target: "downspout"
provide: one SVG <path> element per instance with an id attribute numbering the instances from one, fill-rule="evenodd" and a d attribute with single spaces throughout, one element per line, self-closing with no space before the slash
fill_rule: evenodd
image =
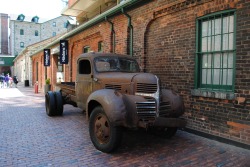
<path id="1" fill-rule="evenodd" d="M 129 39 L 129 52 L 130 56 L 133 56 L 133 27 L 131 21 L 131 16 L 127 14 L 124 10 L 124 8 L 121 9 L 121 10 L 124 15 L 128 18 L 128 22 L 129 36 L 130 34 Z"/>
<path id="2" fill-rule="evenodd" d="M 73 52 L 75 44 L 75 42 L 73 42 L 73 45 L 71 47 L 71 51 L 70 64 L 69 71 L 70 75 L 69 78 L 70 76 L 69 81 L 72 82 L 72 79 L 73 75 L 72 77 L 73 73 L 72 75 L 73 68 L 72 70 L 73 66 Z M 64 80 L 66 80 L 66 77 L 64 77 Z M 66 68 L 65 71 L 64 71 L 66 74 Z M 66 65 L 64 66 L 66 67 Z"/>
<path id="3" fill-rule="evenodd" d="M 115 53 L 115 37 L 114 24 L 109 20 L 108 19 L 106 15 L 105 17 L 105 21 L 106 21 L 110 24 L 111 28 L 111 36 L 112 40 L 111 38 L 112 42 L 111 40 L 112 44 L 111 42 L 112 48 L 111 52 L 114 53 Z"/>

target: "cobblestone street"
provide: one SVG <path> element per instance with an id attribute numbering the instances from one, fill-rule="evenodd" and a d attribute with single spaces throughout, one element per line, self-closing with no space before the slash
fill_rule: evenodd
<path id="1" fill-rule="evenodd" d="M 122 143 L 118 150 L 111 154 L 103 153 L 95 149 L 90 140 L 88 129 L 88 123 L 83 112 L 69 105 L 64 105 L 64 112 L 63 116 L 55 117 L 48 117 L 45 112 L 44 93 L 34 94 L 33 87 L 23 87 L 21 82 L 18 88 L 0 89 L 0 166 L 4 167 L 19 166 L 33 166 L 37 167 L 52 166 L 110 166 L 156 166 L 177 167 L 190 166 L 227 167 L 231 166 L 238 167 L 250 165 L 250 150 L 245 149 L 225 144 L 198 136 L 179 130 L 173 138 L 167 140 L 142 131 L 125 131 L 123 137 Z"/>

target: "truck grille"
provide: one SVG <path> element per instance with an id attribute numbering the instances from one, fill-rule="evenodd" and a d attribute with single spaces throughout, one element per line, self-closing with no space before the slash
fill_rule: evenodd
<path id="1" fill-rule="evenodd" d="M 107 84 L 105 86 L 106 89 L 112 89 L 120 91 L 121 89 L 121 85 L 117 85 Z"/>
<path id="2" fill-rule="evenodd" d="M 154 119 L 156 115 L 156 103 L 151 101 L 147 101 L 149 102 L 136 102 L 136 106 L 137 112 L 139 119 L 144 119 L 142 120 Z"/>
<path id="3" fill-rule="evenodd" d="M 169 115 L 171 112 L 171 106 L 169 102 L 162 102 L 160 103 L 159 114 L 160 117 L 165 117 L 169 116 Z"/>
<path id="4" fill-rule="evenodd" d="M 157 84 L 151 84 L 141 83 L 137 83 L 137 85 L 136 92 L 139 93 L 147 93 L 151 94 L 156 92 L 157 90 Z"/>

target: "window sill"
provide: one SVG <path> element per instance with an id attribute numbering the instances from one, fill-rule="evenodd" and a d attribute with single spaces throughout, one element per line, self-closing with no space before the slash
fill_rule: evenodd
<path id="1" fill-rule="evenodd" d="M 211 90 L 194 89 L 193 89 L 191 91 L 191 95 L 194 96 L 199 96 L 213 98 L 221 99 L 234 100 L 236 96 L 235 95 L 233 92 L 223 92 Z"/>

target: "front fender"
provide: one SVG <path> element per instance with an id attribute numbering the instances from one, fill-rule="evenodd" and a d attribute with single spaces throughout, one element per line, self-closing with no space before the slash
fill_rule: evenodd
<path id="1" fill-rule="evenodd" d="M 119 92 L 115 90 L 109 89 L 101 89 L 103 90 L 98 90 L 92 93 L 87 100 L 87 104 L 88 106 L 86 111 L 87 113 L 87 117 L 88 119 L 92 111 L 91 110 L 90 104 L 100 104 L 103 108 L 106 114 L 110 121 L 111 122 L 117 126 L 132 127 L 137 127 L 138 121 L 136 106 L 135 102 L 137 102 L 146 101 L 143 97 L 131 95 L 122 94 Z"/>
<path id="2" fill-rule="evenodd" d="M 87 115 L 88 119 L 91 113 L 89 105 L 92 101 L 95 101 L 99 103 L 103 108 L 107 116 L 111 122 L 115 122 L 119 124 L 123 121 L 125 117 L 126 109 L 125 105 L 123 101 L 122 94 L 114 90 L 110 89 L 102 89 L 94 92 L 88 97 L 87 102 L 88 107 L 87 108 Z"/>

